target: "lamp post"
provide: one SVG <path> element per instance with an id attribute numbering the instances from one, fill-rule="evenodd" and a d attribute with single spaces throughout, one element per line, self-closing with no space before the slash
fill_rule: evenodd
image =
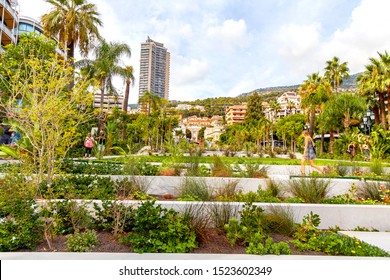
<path id="1" fill-rule="evenodd" d="M 372 124 L 374 123 L 374 119 L 375 117 L 373 113 L 370 109 L 367 109 L 367 110 L 364 116 L 363 117 L 363 124 L 361 124 L 361 128 L 363 128 L 365 133 L 366 134 L 370 135 L 371 129 Z"/>

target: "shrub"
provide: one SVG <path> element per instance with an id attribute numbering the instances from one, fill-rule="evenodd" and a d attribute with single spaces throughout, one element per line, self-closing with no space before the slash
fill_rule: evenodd
<path id="1" fill-rule="evenodd" d="M 133 205 L 127 206 L 123 204 L 118 201 L 109 200 L 107 201 L 103 201 L 101 207 L 96 203 L 94 203 L 95 214 L 94 225 L 97 229 L 102 229 L 106 231 L 112 231 L 115 238 L 119 234 L 125 231 L 130 231 L 134 224 L 134 220 L 133 215 L 134 212 Z"/>
<path id="2" fill-rule="evenodd" d="M 148 252 L 151 253 L 183 253 L 188 252 L 197 247 L 195 232 L 177 212 L 172 209 L 168 210 L 163 208 L 159 205 L 155 206 L 155 201 L 145 201 L 135 210 L 134 217 L 134 225 L 131 232 L 128 236 L 123 238 L 121 242 L 129 242 L 135 252 L 142 253 Z"/>
<path id="3" fill-rule="evenodd" d="M 17 174 L 12 174 L 12 173 L 5 176 L 5 177 L 0 183 L 0 251 L 10 251 L 22 248 L 26 248 L 31 249 L 35 248 L 36 244 L 42 240 L 43 228 L 39 213 L 37 210 L 37 206 L 33 198 L 35 194 L 35 188 L 24 178 Z"/>
<path id="4" fill-rule="evenodd" d="M 91 230 L 89 230 L 84 232 L 80 233 L 79 232 L 72 234 L 66 236 L 67 242 L 67 251 L 70 252 L 88 252 L 92 250 L 99 242 L 95 231 Z"/>
<path id="5" fill-rule="evenodd" d="M 329 190 L 330 180 L 321 180 L 317 178 L 310 178 L 308 179 L 302 178 L 298 180 L 290 180 L 288 183 L 288 187 L 291 193 L 295 196 L 301 199 L 306 203 L 319 203 L 321 199 L 325 198 Z"/>
<path id="6" fill-rule="evenodd" d="M 231 219 L 229 224 L 225 225 L 225 228 L 229 242 L 233 245 L 238 243 L 247 246 L 246 252 L 250 254 L 291 254 L 291 251 L 289 247 L 286 243 L 274 243 L 271 237 L 267 237 L 269 228 L 263 209 L 260 207 L 255 206 L 250 203 L 247 203 L 240 212 L 241 219 L 239 223 L 237 219 Z"/>
<path id="7" fill-rule="evenodd" d="M 47 218 L 52 218 L 54 222 L 53 235 L 59 234 L 69 234 L 90 228 L 93 224 L 93 219 L 91 215 L 84 204 L 80 204 L 75 201 L 66 199 L 50 202 L 48 203 L 47 207 L 42 209 L 42 214 Z"/>

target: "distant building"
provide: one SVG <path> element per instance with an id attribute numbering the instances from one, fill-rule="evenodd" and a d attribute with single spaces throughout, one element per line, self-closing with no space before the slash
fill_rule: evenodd
<path id="1" fill-rule="evenodd" d="M 265 117 L 271 120 L 275 121 L 281 118 L 292 114 L 303 113 L 303 109 L 302 111 L 300 107 L 301 105 L 301 97 L 296 92 L 292 91 L 287 91 L 289 92 L 284 92 L 281 96 L 277 98 L 276 102 L 280 105 L 280 109 L 276 112 L 271 109 L 269 103 L 265 102 L 262 103 L 264 110 Z"/>
<path id="2" fill-rule="evenodd" d="M 204 106 L 197 105 L 183 104 L 178 104 L 176 108 L 176 109 L 181 110 L 185 110 L 196 109 L 202 111 L 202 112 L 206 110 L 205 109 Z"/>
<path id="3" fill-rule="evenodd" d="M 113 108 L 117 107 L 117 108 L 121 109 L 123 108 L 124 96 L 119 95 L 117 96 L 113 96 L 106 95 L 104 96 L 103 107 L 103 111 L 109 113 L 111 113 Z M 94 97 L 94 108 L 101 108 L 100 103 L 101 105 L 101 95 L 99 94 L 95 94 Z"/>
<path id="4" fill-rule="evenodd" d="M 231 106 L 226 109 L 226 117 L 225 115 L 227 126 L 243 122 L 244 121 L 247 110 L 247 103 L 243 103 L 240 105 L 235 105 Z"/>
<path id="5" fill-rule="evenodd" d="M 181 124 L 182 130 L 184 134 L 187 129 L 191 132 L 191 141 L 199 141 L 199 131 L 204 127 L 206 128 L 204 136 L 205 139 L 210 138 L 216 141 L 218 140 L 220 135 L 224 131 L 224 127 L 222 123 L 224 117 L 216 115 L 210 118 L 205 117 L 201 118 L 196 116 L 192 116 L 181 120 Z"/>
<path id="6" fill-rule="evenodd" d="M 157 95 L 162 98 L 169 99 L 169 85 L 170 63 L 170 54 L 167 50 L 162 43 L 154 41 L 148 37 L 146 42 L 141 44 L 140 65 L 139 92 L 139 97 L 141 97 L 146 90 L 151 92 Z"/>
<path id="7" fill-rule="evenodd" d="M 19 20 L 18 5 L 17 1 L 13 0 L 0 0 L 0 53 L 4 52 L 4 46 L 11 44 L 17 44 L 17 32 L 16 32 Z"/>

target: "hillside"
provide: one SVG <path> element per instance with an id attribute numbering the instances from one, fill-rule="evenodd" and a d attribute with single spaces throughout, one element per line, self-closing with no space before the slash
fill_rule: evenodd
<path id="1" fill-rule="evenodd" d="M 252 94 L 255 92 L 261 93 L 262 94 L 272 92 L 277 92 L 296 91 L 300 86 L 300 84 L 296 85 L 280 86 L 271 87 L 259 88 L 246 93 L 241 93 L 243 94 L 238 95 L 238 97 L 244 97 Z M 361 73 L 357 73 L 349 76 L 349 78 L 343 80 L 343 82 L 341 86 L 342 89 L 347 89 L 356 88 L 357 84 L 356 80 L 357 76 Z"/>

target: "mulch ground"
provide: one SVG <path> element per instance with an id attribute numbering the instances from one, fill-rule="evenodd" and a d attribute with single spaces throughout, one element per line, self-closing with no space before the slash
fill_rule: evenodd
<path id="1" fill-rule="evenodd" d="M 220 233 L 214 229 L 209 229 L 207 233 L 207 240 L 200 242 L 199 247 L 191 252 L 195 254 L 245 254 L 245 247 L 239 245 L 231 246 L 225 235 Z M 121 243 L 113 237 L 111 233 L 102 231 L 97 233 L 99 242 L 99 245 L 93 248 L 91 252 L 101 252 L 124 253 L 131 253 L 132 251 L 129 246 Z M 66 252 L 66 236 L 56 236 L 52 241 L 51 247 L 50 249 L 46 241 L 41 242 L 34 250 L 18 250 L 19 252 L 23 251 L 38 252 Z M 290 246 L 293 255 L 326 255 L 321 252 L 314 252 L 308 251 L 304 252 L 300 252 L 295 249 L 291 243 Z M 292 238 L 278 234 L 269 235 L 273 238 L 274 242 L 287 241 Z"/>

